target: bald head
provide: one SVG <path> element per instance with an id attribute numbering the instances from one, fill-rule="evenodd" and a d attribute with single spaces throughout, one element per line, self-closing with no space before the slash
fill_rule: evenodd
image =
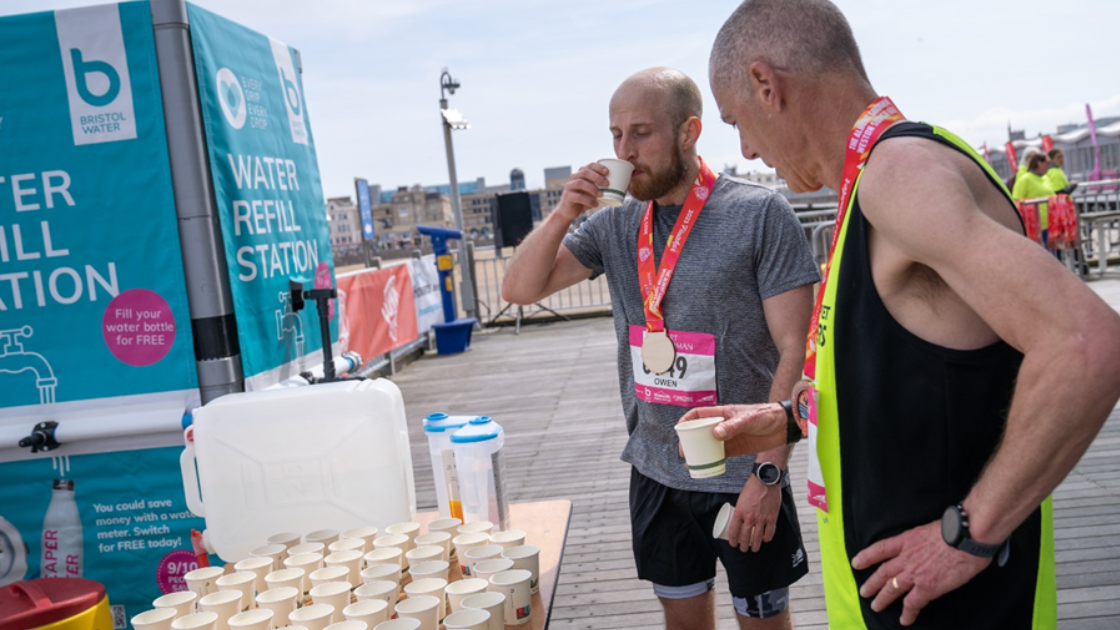
<path id="1" fill-rule="evenodd" d="M 695 82 L 682 72 L 667 67 L 657 67 L 641 71 L 626 79 L 617 89 L 612 99 L 612 107 L 616 99 L 627 98 L 640 94 L 650 94 L 654 99 L 668 117 L 675 130 L 691 117 L 702 118 L 702 95 Z"/>
<path id="2" fill-rule="evenodd" d="M 844 73 L 867 82 L 867 78 L 855 40 L 848 22 L 838 8 L 827 0 L 746 0 L 729 17 L 717 35 L 710 57 L 710 78 L 713 89 L 717 91 L 745 85 L 750 64 L 760 61 L 791 74 L 812 78 L 828 73 Z"/>

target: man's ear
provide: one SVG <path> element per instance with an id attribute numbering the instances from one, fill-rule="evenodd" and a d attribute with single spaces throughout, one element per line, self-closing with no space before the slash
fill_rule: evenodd
<path id="1" fill-rule="evenodd" d="M 753 61 L 748 68 L 749 87 L 751 98 L 756 104 L 770 114 L 779 112 L 783 109 L 782 92 L 782 81 L 777 71 L 767 63 L 760 61 Z"/>
<path id="2" fill-rule="evenodd" d="M 692 150 L 695 146 L 701 134 L 702 128 L 702 123 L 699 118 L 692 116 L 683 123 L 679 129 L 679 143 L 682 150 L 687 151 Z"/>

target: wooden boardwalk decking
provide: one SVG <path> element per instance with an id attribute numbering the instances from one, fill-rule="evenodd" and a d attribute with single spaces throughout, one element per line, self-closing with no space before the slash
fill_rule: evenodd
<path id="1" fill-rule="evenodd" d="M 491 415 L 507 429 L 506 470 L 511 502 L 564 498 L 573 501 L 573 515 L 551 619 L 552 629 L 603 629 L 652 628 L 662 626 L 661 609 L 649 586 L 637 579 L 630 547 L 628 504 L 629 467 L 618 459 L 626 439 L 619 400 L 613 327 L 609 317 L 574 322 L 527 326 L 518 337 L 509 327 L 476 333 L 471 352 L 449 357 L 428 356 L 392 378 L 402 389 L 411 427 L 412 453 L 419 507 L 430 510 L 435 503 L 430 460 L 420 421 L 428 413 L 441 411 L 457 415 Z M 1120 628 L 1120 411 L 1115 411 L 1088 453 L 1055 493 L 1055 525 L 1060 629 L 1099 630 Z M 814 515 L 805 500 L 806 450 L 799 446 L 791 465 L 804 536 L 814 570 L 791 589 L 795 623 L 801 629 L 827 628 Z M 722 570 L 718 581 L 720 629 L 737 628 Z M 1120 281 L 1108 280 L 1089 284 L 1115 307 L 1120 307 Z"/>

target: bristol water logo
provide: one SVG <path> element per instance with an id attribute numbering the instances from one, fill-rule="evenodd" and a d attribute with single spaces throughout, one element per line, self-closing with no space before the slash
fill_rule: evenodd
<path id="1" fill-rule="evenodd" d="M 239 81 L 235 74 L 227 68 L 221 68 L 216 75 L 217 91 L 221 108 L 227 122 L 235 129 L 241 129 L 245 124 L 247 112 L 245 101 L 245 96 Z"/>
<path id="2" fill-rule="evenodd" d="M 135 139 L 137 134 L 128 65 L 118 5 L 103 5 L 54 12 L 55 22 L 67 89 L 72 130 L 75 144 L 79 145 Z"/>
<path id="3" fill-rule="evenodd" d="M 287 113 L 293 142 L 305 145 L 309 144 L 309 133 L 304 119 L 303 102 L 297 73 L 293 60 L 293 51 L 285 44 L 274 39 L 270 39 L 274 60 L 276 64 L 281 95 Z"/>

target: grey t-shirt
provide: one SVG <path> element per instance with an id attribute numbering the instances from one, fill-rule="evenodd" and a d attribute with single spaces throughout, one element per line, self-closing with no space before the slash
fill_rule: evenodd
<path id="1" fill-rule="evenodd" d="M 765 187 L 727 176 L 720 176 L 686 243 L 662 304 L 668 330 L 714 334 L 717 405 L 766 402 L 779 355 L 765 320 L 762 301 L 820 278 L 799 221 L 785 198 Z M 564 240 L 564 244 L 594 275 L 606 274 L 614 308 L 620 391 L 630 437 L 621 458 L 650 478 L 674 489 L 710 492 L 740 492 L 750 473 L 754 456 L 729 458 L 725 476 L 692 480 L 679 454 L 674 426 L 689 407 L 649 402 L 636 397 L 629 336 L 631 325 L 646 325 L 637 267 L 637 241 L 640 222 L 647 204 L 628 197 L 622 206 L 599 210 Z M 659 265 L 664 247 L 682 207 L 663 206 L 654 210 L 655 263 Z"/>

